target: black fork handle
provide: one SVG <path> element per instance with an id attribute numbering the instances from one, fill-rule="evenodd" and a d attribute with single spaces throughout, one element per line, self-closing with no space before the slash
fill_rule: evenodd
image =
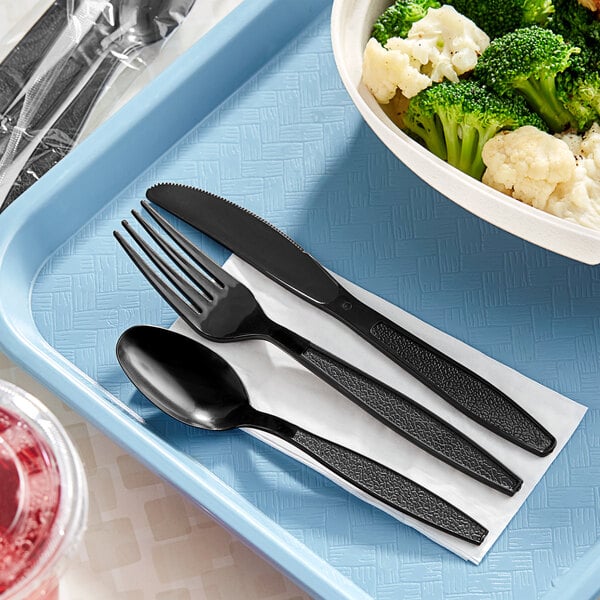
<path id="1" fill-rule="evenodd" d="M 488 534 L 488 530 L 468 515 L 450 503 L 422 486 L 387 467 L 349 449 L 300 428 L 272 415 L 254 411 L 257 422 L 252 426 L 276 435 L 300 450 L 356 488 L 392 508 L 439 530 L 479 546 Z"/>
<path id="2" fill-rule="evenodd" d="M 343 289 L 339 296 L 324 308 L 342 320 L 369 342 L 467 416 L 505 439 L 538 456 L 546 456 L 556 447 L 556 439 L 538 422 L 520 406 L 500 390 L 462 365 L 450 358 L 356 299 Z"/>
<path id="3" fill-rule="evenodd" d="M 309 370 L 348 398 L 374 417 L 425 451 L 464 473 L 497 490 L 511 496 L 521 488 L 522 480 L 499 461 L 459 431 L 433 413 L 399 392 L 318 347 L 291 331 L 272 323 L 267 337 Z"/>

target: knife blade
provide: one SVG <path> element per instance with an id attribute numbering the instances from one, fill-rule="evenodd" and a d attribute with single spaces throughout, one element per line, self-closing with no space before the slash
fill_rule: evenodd
<path id="1" fill-rule="evenodd" d="M 204 190 L 179 184 L 164 183 L 153 186 L 145 193 L 149 200 L 212 238 L 285 288 L 338 319 L 468 417 L 505 439 L 538 456 L 548 456 L 556 446 L 556 439 L 532 416 L 503 392 L 483 378 L 361 302 L 335 280 L 323 266 L 288 236 L 257 215 L 238 205 Z"/>

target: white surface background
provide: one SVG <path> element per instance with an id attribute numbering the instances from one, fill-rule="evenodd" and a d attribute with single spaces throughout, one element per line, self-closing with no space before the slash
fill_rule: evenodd
<path id="1" fill-rule="evenodd" d="M 275 569 L 215 522 L 202 510 L 152 473 L 66 406 L 46 389 L 0 354 L 0 378 L 15 383 L 41 400 L 58 416 L 77 446 L 84 463 L 90 489 L 90 512 L 88 528 L 83 544 L 71 561 L 62 580 L 61 600 L 158 600 L 243 599 L 302 600 L 309 597 Z M 92 129 L 131 95 L 240 2 L 240 0 L 199 0 L 185 23 L 169 42 L 158 61 L 136 79 L 132 89 L 107 94 L 92 117 Z M 18 30 L 32 22 L 49 6 L 51 0 L 0 0 L 0 54 L 4 54 L 7 47 L 18 40 Z"/>

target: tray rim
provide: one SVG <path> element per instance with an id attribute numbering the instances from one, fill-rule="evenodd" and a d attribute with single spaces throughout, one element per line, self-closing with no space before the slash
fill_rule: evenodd
<path id="1" fill-rule="evenodd" d="M 115 403 L 115 397 L 70 362 L 43 338 L 35 323 L 31 307 L 31 293 L 38 274 L 47 259 L 95 215 L 94 206 L 71 226 L 77 227 L 67 236 L 48 235 L 36 246 L 24 242 L 37 214 L 62 208 L 58 200 L 75 188 L 82 172 L 91 173 L 115 144 L 123 143 L 132 128 L 141 127 L 145 115 L 155 110 L 203 63 L 225 48 L 226 40 L 248 28 L 265 12 L 277 10 L 278 0 L 244 0 L 142 91 L 93 133 L 48 173 L 0 216 L 4 222 L 0 242 L 0 281 L 11 283 L 0 286 L 0 350 L 98 428 L 197 503 L 264 557 L 273 562 L 302 587 L 319 597 L 334 598 L 371 598 L 367 593 L 274 522 L 198 462 L 173 449 L 158 436 L 148 431 L 141 435 L 126 408 Z M 600 570 L 600 541 L 598 541 L 557 582 L 545 600 L 593 600 L 600 592 L 600 582 L 592 581 Z M 299 12 L 313 12 L 313 17 L 304 13 L 306 25 L 320 14 L 331 0 L 305 0 Z M 128 173 L 116 173 L 112 186 L 116 192 L 133 180 Z M 185 471 L 187 479 L 182 482 L 173 476 L 173 468 Z M 181 137 L 175 132 L 173 142 Z"/>

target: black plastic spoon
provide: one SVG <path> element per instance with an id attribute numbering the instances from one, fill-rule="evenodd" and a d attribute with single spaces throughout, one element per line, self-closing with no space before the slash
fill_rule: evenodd
<path id="1" fill-rule="evenodd" d="M 135 326 L 124 332 L 117 343 L 117 357 L 125 373 L 142 394 L 165 413 L 186 424 L 208 430 L 225 430 L 242 427 L 259 429 L 275 435 L 299 449 L 360 490 L 394 509 L 440 530 L 477 545 L 481 544 L 489 531 L 463 512 L 438 496 L 392 470 L 353 451 L 310 433 L 276 416 L 259 411 L 252 407 L 246 389 L 234 369 L 222 358 L 213 351 L 192 339 L 176 332 L 152 326 Z"/>

